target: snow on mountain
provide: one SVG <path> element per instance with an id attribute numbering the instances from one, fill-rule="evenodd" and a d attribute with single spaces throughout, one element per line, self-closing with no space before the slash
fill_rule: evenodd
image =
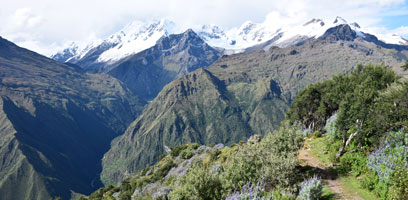
<path id="1" fill-rule="evenodd" d="M 292 27 L 276 27 L 270 22 L 266 22 L 258 24 L 250 22 L 249 21 L 242 24 L 240 28 L 226 31 L 223 30 L 219 27 L 212 25 L 202 26 L 201 29 L 195 29 L 196 32 L 209 44 L 216 47 L 220 47 L 226 49 L 232 49 L 234 53 L 241 52 L 250 47 L 272 40 L 267 46 L 268 47 L 272 46 L 285 47 L 290 46 L 307 39 L 312 38 L 317 38 L 321 36 L 330 28 L 343 24 L 347 24 L 347 21 L 340 17 L 336 17 L 335 21 L 326 22 L 320 19 L 313 19 L 305 24 Z M 360 35 L 364 37 L 364 35 L 360 30 L 360 26 L 356 23 L 350 23 L 350 27 Z"/>
<path id="2" fill-rule="evenodd" d="M 163 19 L 162 20 L 149 23 L 144 23 L 139 21 L 135 21 L 127 25 L 122 29 L 108 37 L 107 39 L 103 40 L 98 39 L 90 42 L 89 44 L 81 46 L 73 43 L 63 50 L 52 56 L 52 58 L 61 62 L 70 62 L 74 63 L 92 53 L 93 54 L 98 53 L 95 62 L 100 63 L 111 63 L 119 60 L 127 56 L 137 53 L 153 46 L 162 37 L 176 32 L 175 24 L 169 20 Z"/>
<path id="3" fill-rule="evenodd" d="M 234 28 L 230 30 L 226 31 L 219 27 L 214 25 L 205 25 L 199 28 L 195 28 L 194 31 L 207 42 L 210 46 L 220 47 L 225 49 L 236 50 L 235 52 L 243 51 L 245 49 L 252 46 L 265 42 L 269 40 L 279 31 L 272 27 L 264 24 L 257 24 L 250 21 L 247 21 L 238 28 Z"/>
<path id="4" fill-rule="evenodd" d="M 388 34 L 384 35 L 380 34 L 377 34 L 378 39 L 381 40 L 386 43 L 395 44 L 404 45 L 408 45 L 408 39 L 406 39 L 403 37 L 396 34 Z"/>
<path id="5" fill-rule="evenodd" d="M 313 19 L 307 23 L 295 26 L 278 27 L 270 19 L 262 23 L 254 23 L 250 21 L 245 22 L 238 28 L 234 28 L 227 30 L 215 25 L 208 25 L 198 26 L 193 29 L 203 40 L 211 46 L 225 49 L 225 54 L 230 54 L 242 52 L 246 49 L 263 43 L 265 49 L 269 48 L 272 46 L 287 47 L 312 38 L 317 38 L 321 36 L 330 28 L 343 24 L 348 24 L 359 36 L 364 37 L 363 29 L 356 23 L 349 23 L 341 17 L 337 17 L 333 20 L 329 20 Z M 145 23 L 138 21 L 133 22 L 104 40 L 95 40 L 86 45 L 78 45 L 73 43 L 67 48 L 51 57 L 61 62 L 70 62 L 75 63 L 80 60 L 90 60 L 94 63 L 110 64 L 123 58 L 130 55 L 135 54 L 155 45 L 158 40 L 162 37 L 171 34 L 184 32 L 179 30 L 175 23 L 164 19 L 159 21 L 155 21 L 151 23 Z M 408 41 L 400 36 L 396 35 L 387 35 L 373 34 L 383 41 L 387 43 L 403 45 L 408 45 Z"/>
<path id="6" fill-rule="evenodd" d="M 125 28 L 109 37 L 106 41 L 116 45 L 108 50 L 102 53 L 97 60 L 99 62 L 113 62 L 130 55 L 135 54 L 148 48 L 152 47 L 161 37 L 166 36 L 173 33 L 175 25 L 173 22 L 166 20 L 160 20 L 148 25 L 140 22 L 133 22 L 127 25 Z"/>
<path id="7" fill-rule="evenodd" d="M 96 39 L 85 45 L 79 45 L 74 42 L 71 43 L 70 47 L 69 47 L 65 50 L 70 50 L 74 53 L 72 57 L 67 58 L 64 62 L 74 62 L 83 58 L 88 52 L 102 44 L 104 42 L 100 39 Z"/>

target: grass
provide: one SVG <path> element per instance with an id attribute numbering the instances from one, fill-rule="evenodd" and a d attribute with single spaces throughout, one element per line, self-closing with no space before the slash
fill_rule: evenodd
<path id="1" fill-rule="evenodd" d="M 305 145 L 309 148 L 310 148 L 310 152 L 318 158 L 326 167 L 331 165 L 330 156 L 330 155 L 326 149 L 327 141 L 328 140 L 327 136 L 323 136 L 325 137 L 313 138 L 315 139 L 312 138 L 305 141 Z"/>
<path id="2" fill-rule="evenodd" d="M 342 186 L 343 190 L 350 194 L 354 196 L 358 196 L 365 200 L 375 200 L 379 199 L 376 195 L 369 191 L 361 187 L 360 182 L 353 176 L 343 176 L 342 178 L 341 176 L 342 183 L 341 188 Z"/>

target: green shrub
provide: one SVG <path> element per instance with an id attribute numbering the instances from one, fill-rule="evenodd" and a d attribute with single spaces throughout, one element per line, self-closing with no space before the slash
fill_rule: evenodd
<path id="1" fill-rule="evenodd" d="M 367 189 L 371 191 L 375 189 L 375 187 L 378 182 L 379 181 L 378 176 L 375 172 L 371 170 L 367 170 L 361 177 L 361 181 L 362 187 Z"/>
<path id="2" fill-rule="evenodd" d="M 314 134 L 313 130 L 308 128 L 306 130 L 305 128 L 302 132 L 302 136 L 305 137 L 309 137 L 313 134 Z"/>
<path id="3" fill-rule="evenodd" d="M 342 145 L 342 141 L 340 140 L 336 140 L 332 142 L 327 142 L 326 145 L 326 151 L 328 152 L 329 156 L 329 158 L 330 162 L 334 163 L 337 162 L 336 157 L 337 152 L 341 145 Z"/>
<path id="4" fill-rule="evenodd" d="M 185 176 L 181 177 L 178 183 L 178 187 L 175 187 L 173 191 L 170 193 L 169 198 L 172 199 L 182 200 L 199 199 L 221 199 L 225 198 L 225 194 L 223 188 L 220 178 L 217 174 L 210 174 L 208 168 L 201 163 L 197 163 Z"/>
<path id="5" fill-rule="evenodd" d="M 119 196 L 119 199 L 122 200 L 131 200 L 131 195 L 134 193 L 131 191 L 124 191 L 126 192 L 121 192 Z"/>
<path id="6" fill-rule="evenodd" d="M 319 177 L 314 176 L 314 177 L 304 181 L 302 184 L 298 197 L 299 200 L 316 200 L 320 199 L 323 193 L 322 191 L 323 189 L 323 185 Z"/>
<path id="7" fill-rule="evenodd" d="M 266 184 L 273 188 L 278 187 L 293 190 L 297 179 L 296 171 L 297 161 L 297 153 L 302 145 L 302 132 L 299 126 L 295 125 L 291 125 L 287 122 L 282 122 L 280 128 L 272 133 L 265 136 L 265 137 L 261 142 L 247 145 L 243 145 L 232 159 L 225 164 L 224 169 L 224 187 L 231 192 L 236 188 L 240 188 L 248 182 L 255 182 L 264 176 Z"/>
<path id="8" fill-rule="evenodd" d="M 172 168 L 176 166 L 176 164 L 172 161 L 174 160 L 170 160 L 166 162 L 161 166 L 161 167 L 154 172 L 151 179 L 152 179 L 154 183 L 154 181 L 160 180 L 165 177 L 170 170 Z"/>
<path id="9" fill-rule="evenodd" d="M 347 153 L 343 155 L 340 159 L 340 171 L 343 173 L 347 173 L 351 172 L 353 175 L 358 176 L 361 174 L 362 174 L 368 170 L 366 169 L 368 169 L 366 165 L 367 161 L 367 156 L 366 158 L 365 154 L 359 152 L 355 152 L 353 153 Z"/>
<path id="10" fill-rule="evenodd" d="M 183 152 L 182 150 L 180 154 L 181 158 L 185 159 L 189 159 L 194 156 L 194 153 L 192 149 L 188 148 L 184 149 Z"/>
<path id="11" fill-rule="evenodd" d="M 186 144 L 178 146 L 176 146 L 172 148 L 170 153 L 173 158 L 178 157 L 176 156 L 180 156 L 184 159 L 188 159 L 191 158 L 194 154 L 194 150 L 196 150 L 200 145 L 196 143 L 192 143 L 190 144 Z"/>
<path id="12" fill-rule="evenodd" d="M 400 169 L 396 171 L 391 180 L 391 185 L 389 189 L 389 195 L 390 193 L 389 199 L 394 200 L 404 200 L 408 199 L 408 169 L 406 168 L 400 168 Z"/>
<path id="13" fill-rule="evenodd" d="M 176 146 L 171 148 L 171 152 L 170 153 L 173 158 L 178 157 L 181 152 L 182 151 L 188 147 L 188 145 L 186 144 L 184 145 Z"/>

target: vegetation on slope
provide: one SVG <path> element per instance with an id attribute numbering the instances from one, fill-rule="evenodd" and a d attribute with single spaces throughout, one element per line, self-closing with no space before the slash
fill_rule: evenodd
<path id="1" fill-rule="evenodd" d="M 261 136 L 253 136 L 247 142 L 230 146 L 216 145 L 212 148 L 195 144 L 184 145 L 172 148 L 171 152 L 162 158 L 158 164 L 141 171 L 139 175 L 127 179 L 119 186 L 109 186 L 94 193 L 87 199 L 108 199 L 112 198 L 125 199 L 231 199 L 241 198 L 282 199 L 322 199 L 323 185 L 319 178 L 313 175 L 314 171 L 299 165 L 296 157 L 299 149 L 302 145 L 302 137 L 308 135 L 310 131 L 316 136 L 325 135 L 327 146 L 320 149 L 323 160 L 335 164 L 332 170 L 340 174 L 350 174 L 358 178 L 347 181 L 373 191 L 380 199 L 406 199 L 407 195 L 408 174 L 406 169 L 408 164 L 408 132 L 406 128 L 408 117 L 408 83 L 399 81 L 398 76 L 385 66 L 359 66 L 348 74 L 339 75 L 330 80 L 310 86 L 299 93 L 287 115 L 289 120 L 282 123 L 279 129 L 261 139 Z M 338 149 L 343 149 L 340 155 Z M 371 195 L 360 190 L 365 195 Z"/>
<path id="2" fill-rule="evenodd" d="M 229 147 L 219 144 L 211 148 L 195 144 L 191 144 L 174 147 L 169 154 L 161 159 L 158 164 L 142 170 L 138 176 L 126 180 L 118 187 L 110 186 L 99 190 L 90 196 L 89 199 L 108 199 L 115 196 L 121 199 L 166 199 L 223 199 L 234 193 L 238 189 L 250 183 L 255 184 L 262 181 L 264 189 L 269 195 L 286 196 L 293 199 L 296 195 L 304 178 L 299 176 L 296 153 L 302 144 L 302 135 L 298 126 L 289 126 L 289 123 L 283 123 L 277 131 L 267 135 L 263 139 L 258 135 L 251 137 L 247 143 L 236 144 Z"/>
<path id="3" fill-rule="evenodd" d="M 361 186 L 372 191 L 382 199 L 407 199 L 408 174 L 406 169 L 408 164 L 408 133 L 407 129 L 408 117 L 408 82 L 399 82 L 399 77 L 389 70 L 382 66 L 359 66 L 349 74 L 337 76 L 331 80 L 311 86 L 299 93 L 288 113 L 288 118 L 294 121 L 300 121 L 303 125 L 316 131 L 326 131 L 329 139 L 326 150 L 332 162 L 336 162 L 340 164 L 334 168 L 342 174 L 351 174 L 359 178 Z M 327 120 L 327 123 L 321 122 Z"/>
<path id="4" fill-rule="evenodd" d="M 124 134 L 113 142 L 111 150 L 106 154 L 103 160 L 104 167 L 101 177 L 105 184 L 117 183 L 130 174 L 134 174 L 145 167 L 156 162 L 159 155 L 164 153 L 166 145 L 171 147 L 187 143 L 195 142 L 201 144 L 221 143 L 229 145 L 246 139 L 256 132 L 265 133 L 273 130 L 284 117 L 283 113 L 287 110 L 287 105 L 279 95 L 279 91 L 273 90 L 276 86 L 271 80 L 261 80 L 256 84 L 250 84 L 244 83 L 227 86 L 205 69 L 200 69 L 167 85 L 155 100 L 150 104 L 146 108 L 136 121 L 132 123 Z"/>

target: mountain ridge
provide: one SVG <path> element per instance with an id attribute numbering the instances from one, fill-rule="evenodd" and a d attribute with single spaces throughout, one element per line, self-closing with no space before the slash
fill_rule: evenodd
<path id="1" fill-rule="evenodd" d="M 206 25 L 191 27 L 198 35 L 212 47 L 224 49 L 226 54 L 240 53 L 251 47 L 273 40 L 273 46 L 288 47 L 306 39 L 320 37 L 328 29 L 341 24 L 347 24 L 359 31 L 362 28 L 355 22 L 349 23 L 344 19 L 340 17 L 336 17 L 333 21 L 318 19 L 314 18 L 306 23 L 290 27 L 274 27 L 273 22 L 267 21 L 260 23 L 254 23 L 250 21 L 246 21 L 238 28 L 234 28 L 226 30 L 216 25 Z M 161 37 L 184 32 L 177 28 L 175 23 L 165 19 L 154 21 L 150 23 L 144 23 L 137 21 L 130 23 L 125 27 L 103 41 L 98 39 L 81 48 L 74 43 L 53 55 L 51 57 L 61 62 L 77 62 L 79 58 L 89 57 L 101 65 L 105 65 L 113 60 L 118 60 L 129 55 L 135 54 L 154 45 L 154 43 Z M 380 38 L 387 43 L 402 45 L 408 45 L 407 39 L 396 35 L 389 36 L 378 34 L 373 34 Z M 145 30 L 150 30 L 149 35 L 143 38 L 151 42 L 145 43 L 141 41 L 137 42 L 139 37 L 134 38 L 130 38 L 129 35 L 135 35 L 137 36 L 145 34 Z M 144 27 L 142 28 L 127 28 L 136 23 L 136 27 Z M 128 38 L 128 41 L 120 41 L 122 37 Z M 78 64 L 89 65 L 85 63 L 76 63 Z M 151 29 L 151 27 L 159 27 L 156 29 Z M 150 35 L 156 35 L 154 38 Z M 102 55 L 110 55 L 110 57 Z"/>

